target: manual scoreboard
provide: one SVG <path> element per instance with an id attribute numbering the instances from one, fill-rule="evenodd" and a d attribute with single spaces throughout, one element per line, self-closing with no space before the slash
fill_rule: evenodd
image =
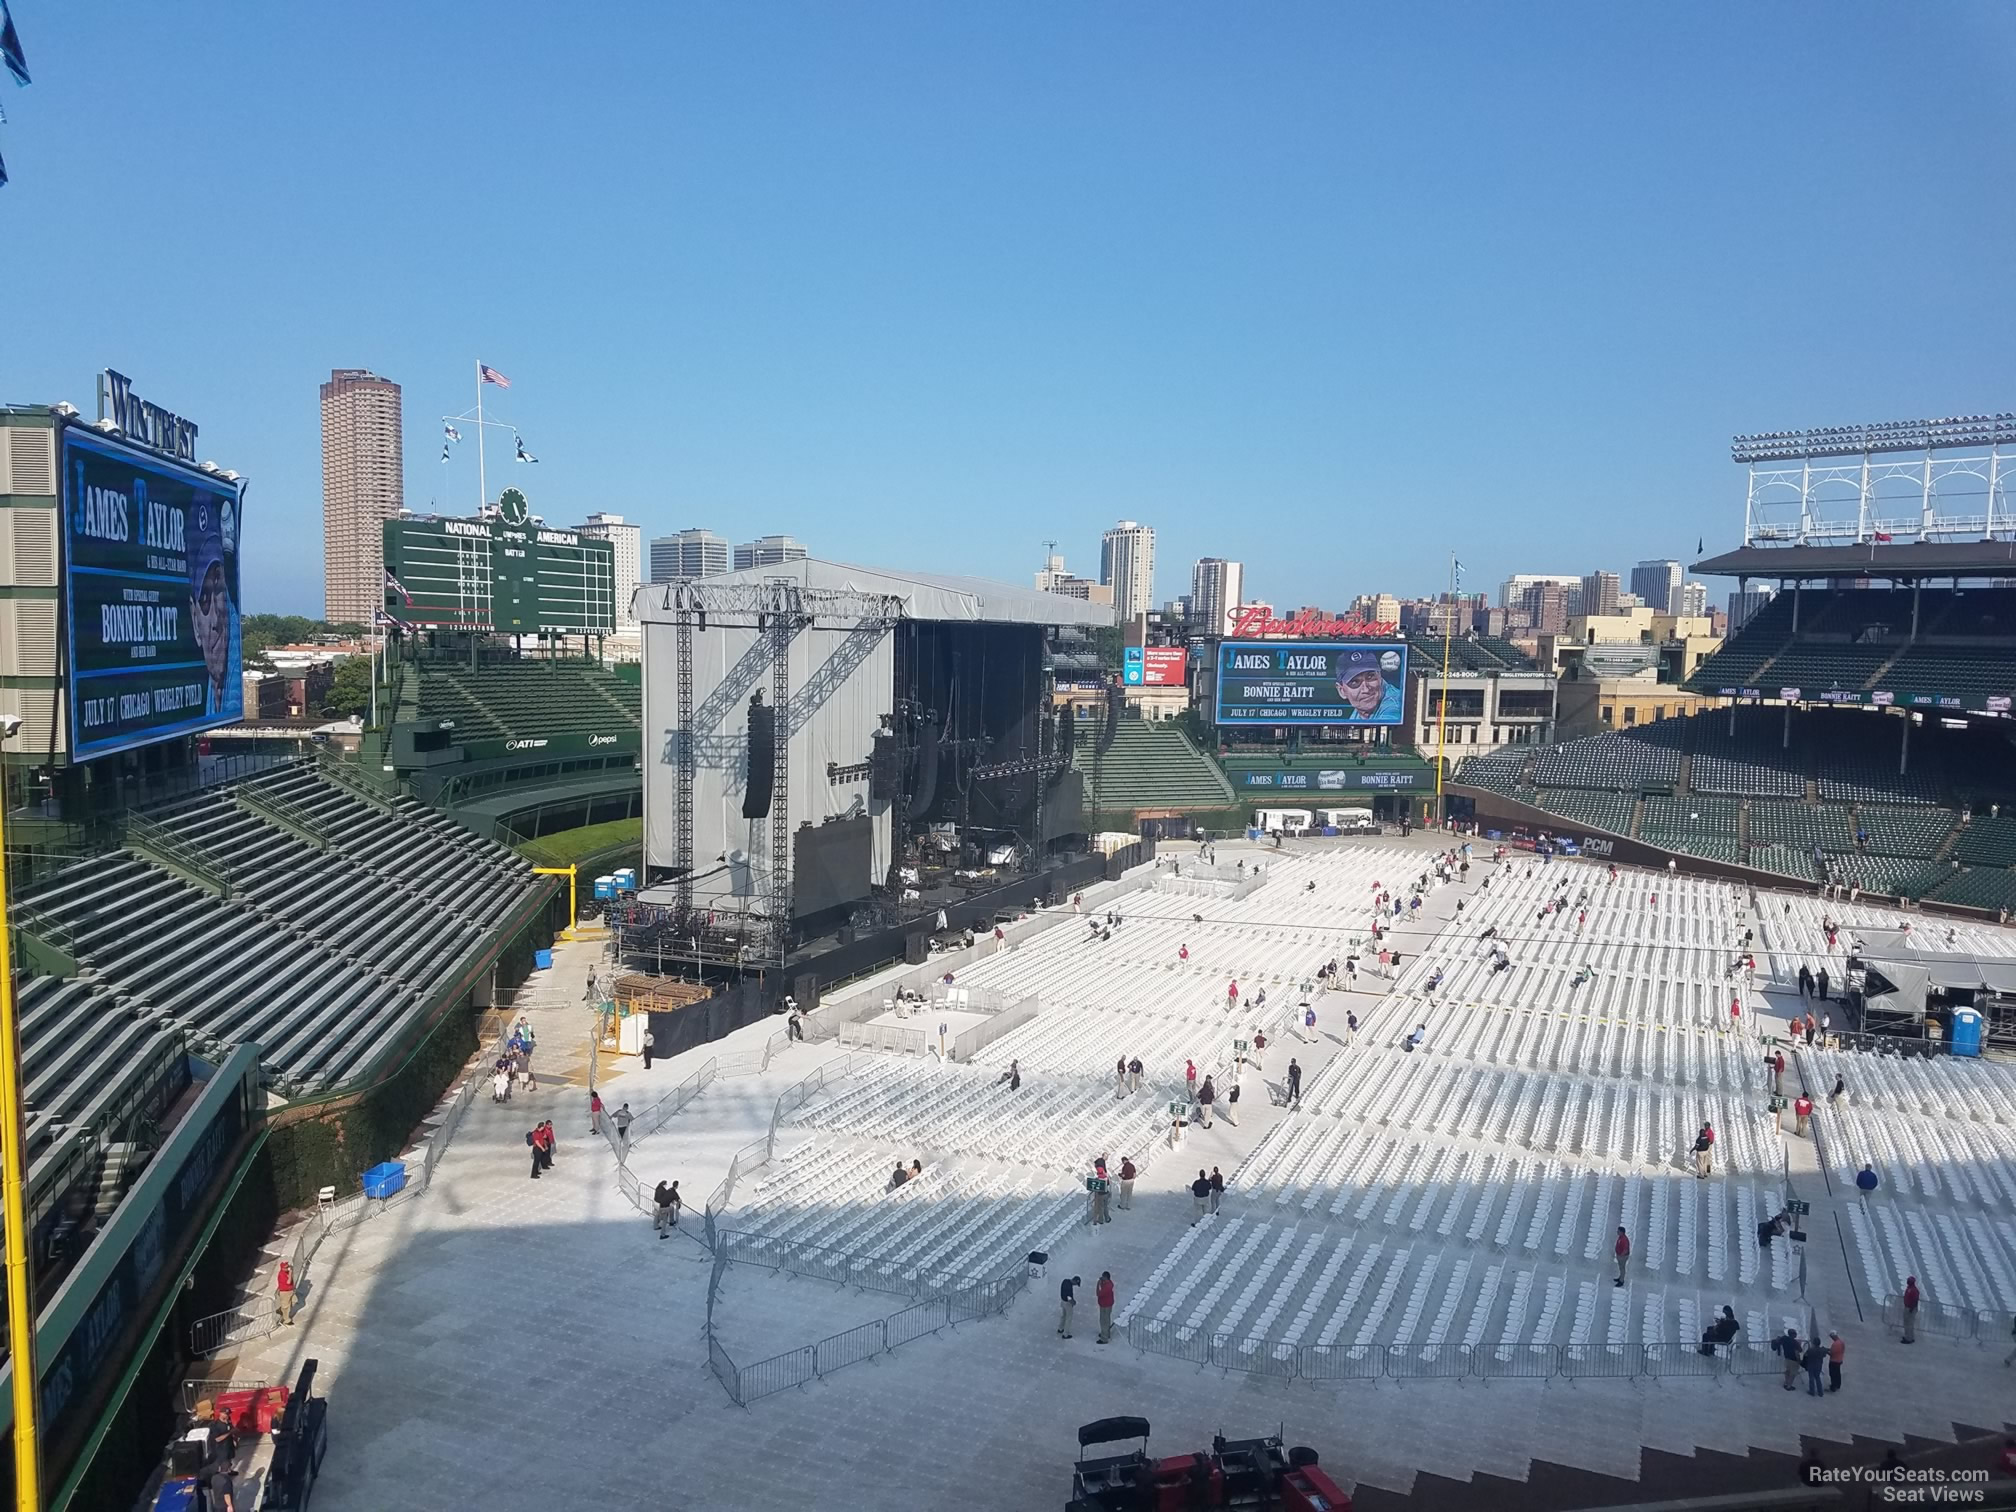
<path id="1" fill-rule="evenodd" d="M 476 519 L 397 519 L 384 522 L 385 612 L 392 620 L 417 627 L 463 629 L 502 634 L 605 635 L 613 633 L 616 614 L 613 544 L 568 530 L 550 528 L 527 518 L 522 495 L 507 489 L 496 516 Z"/>

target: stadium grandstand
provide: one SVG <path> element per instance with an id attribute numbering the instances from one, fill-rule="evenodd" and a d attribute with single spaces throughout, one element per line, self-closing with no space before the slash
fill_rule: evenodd
<path id="1" fill-rule="evenodd" d="M 1110 743 L 1101 750 L 1103 733 L 1097 726 L 1078 730 L 1073 763 L 1084 776 L 1086 809 L 1098 814 L 1121 817 L 1149 812 L 1174 813 L 1221 811 L 1236 802 L 1234 791 L 1219 765 L 1198 749 L 1174 721 L 1151 722 L 1121 717 L 1115 726 Z"/>

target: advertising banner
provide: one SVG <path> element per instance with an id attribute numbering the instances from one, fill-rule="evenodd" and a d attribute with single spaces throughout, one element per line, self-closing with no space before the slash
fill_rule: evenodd
<path id="1" fill-rule="evenodd" d="M 236 721 L 243 716 L 240 613 L 240 499 L 235 483 L 143 454 L 109 439 L 68 427 L 63 442 L 64 572 L 67 590 L 72 759 L 88 759 Z"/>
<path id="2" fill-rule="evenodd" d="M 1217 724 L 1226 725 L 1314 726 L 1350 724 L 1395 726 L 1402 722 L 1407 647 L 1403 644 L 1221 641 L 1217 669 Z"/>
<path id="3" fill-rule="evenodd" d="M 1185 682 L 1186 651 L 1179 647 L 1126 647 L 1123 651 L 1123 684 L 1129 686 L 1183 686 Z"/>

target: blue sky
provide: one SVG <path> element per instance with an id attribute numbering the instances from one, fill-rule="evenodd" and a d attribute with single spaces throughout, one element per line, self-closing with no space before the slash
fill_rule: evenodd
<path id="1" fill-rule="evenodd" d="M 467 407 L 477 357 L 514 379 L 502 404 L 542 463 L 491 466 L 555 522 L 612 509 L 656 532 L 702 523 L 734 538 L 785 530 L 837 558 L 1026 579 L 1051 537 L 1079 571 L 1096 569 L 1099 531 L 1124 515 L 1159 527 L 1158 596 L 1183 592 L 1196 555 L 1241 557 L 1255 597 L 1339 607 L 1358 591 L 1431 592 L 1455 550 L 1480 589 L 1513 570 L 1582 571 L 1735 542 L 1743 475 L 1726 457 L 1732 432 L 2011 408 L 2008 275 L 2015 249 L 2015 6 L 931 4 L 96 6 L 13 0 L 36 85 L 0 88 L 10 185 L 0 191 L 0 400 L 91 404 L 95 369 L 119 366 L 144 396 L 199 421 L 203 453 L 249 474 L 247 607 L 316 613 L 320 603 L 318 385 L 332 366 L 369 366 L 405 385 L 408 506 L 467 513 L 476 493 L 471 443 L 443 470 L 437 416 Z"/>

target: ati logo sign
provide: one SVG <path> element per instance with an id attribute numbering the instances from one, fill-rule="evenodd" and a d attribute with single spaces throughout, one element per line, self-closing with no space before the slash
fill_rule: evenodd
<path id="1" fill-rule="evenodd" d="M 537 749 L 545 747 L 549 742 L 546 738 L 515 738 L 506 741 L 506 750 L 518 750 Z"/>
<path id="2" fill-rule="evenodd" d="M 1399 628 L 1395 622 L 1369 620 L 1355 615 L 1339 619 L 1326 619 L 1304 613 L 1285 620 L 1272 617 L 1268 609 L 1262 606 L 1244 606 L 1232 610 L 1231 636 L 1235 638 L 1274 637 L 1319 638 L 1389 635 Z"/>

